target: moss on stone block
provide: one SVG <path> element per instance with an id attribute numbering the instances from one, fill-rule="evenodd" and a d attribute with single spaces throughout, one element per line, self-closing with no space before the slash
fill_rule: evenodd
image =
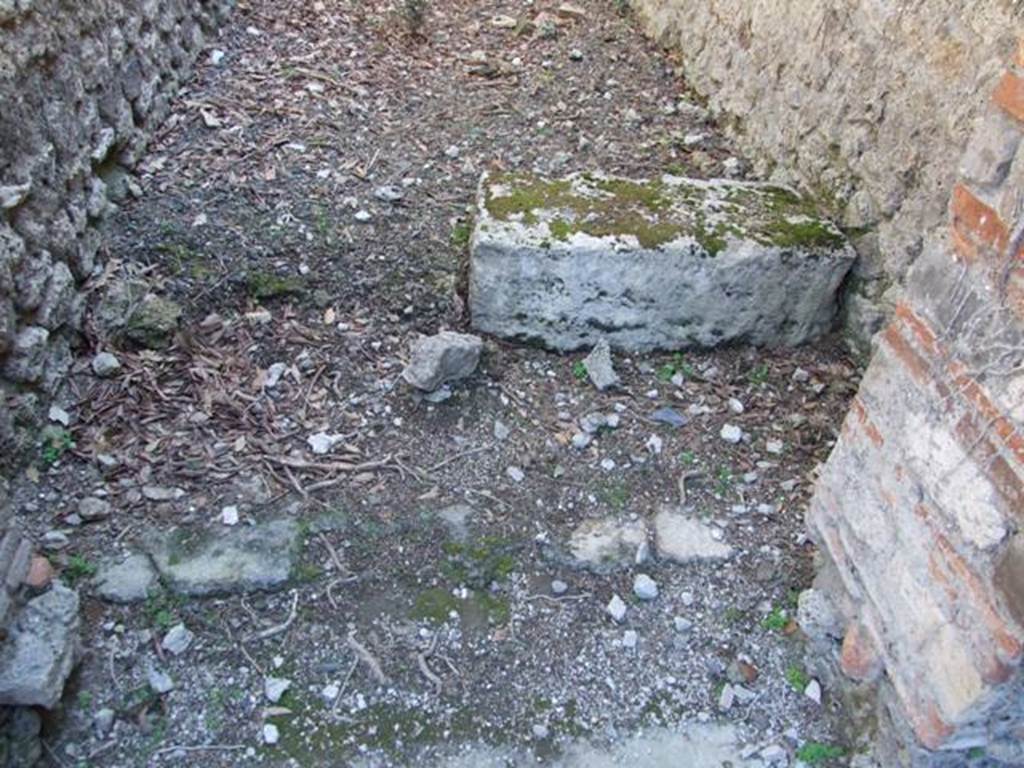
<path id="1" fill-rule="evenodd" d="M 571 241 L 576 234 L 635 243 L 644 249 L 657 249 L 671 242 L 689 240 L 711 258 L 726 249 L 730 240 L 750 239 L 762 245 L 787 249 L 830 249 L 843 247 L 844 237 L 830 222 L 819 217 L 813 204 L 786 187 L 742 182 L 693 180 L 672 176 L 651 180 L 633 180 L 585 173 L 562 179 L 546 179 L 527 173 L 504 173 L 484 179 L 484 207 L 492 219 L 538 229 L 541 245 L 546 249 Z"/>

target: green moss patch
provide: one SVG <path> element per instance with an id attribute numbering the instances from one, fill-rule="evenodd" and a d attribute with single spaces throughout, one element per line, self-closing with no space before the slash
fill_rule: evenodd
<path id="1" fill-rule="evenodd" d="M 724 251 L 732 240 L 752 240 L 768 247 L 811 250 L 840 248 L 846 239 L 833 225 L 819 217 L 812 203 L 784 187 L 734 182 L 707 182 L 667 177 L 655 180 L 632 180 L 588 174 L 552 180 L 525 173 L 507 173 L 491 177 L 486 184 L 484 207 L 494 220 L 537 227 L 540 247 L 551 249 L 580 233 L 599 238 L 633 238 L 643 249 L 654 250 L 676 240 L 691 240 L 710 258 Z"/>

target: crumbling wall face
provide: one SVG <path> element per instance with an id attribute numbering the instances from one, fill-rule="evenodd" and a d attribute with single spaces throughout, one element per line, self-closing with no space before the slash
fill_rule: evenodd
<path id="1" fill-rule="evenodd" d="M 187 77 L 205 38 L 227 12 L 233 0 L 0 0 L 0 454 L 12 451 L 12 423 L 19 412 L 34 413 L 36 394 L 53 392 L 71 362 L 69 346 L 83 319 L 83 286 L 98 270 L 99 237 L 94 225 L 124 188 L 125 170 L 132 167 L 167 111 L 170 97 Z"/>
<path id="2" fill-rule="evenodd" d="M 843 586 L 835 592 L 850 623 L 834 653 L 849 680 L 879 684 L 893 723 L 906 725 L 913 735 L 901 761 L 917 765 L 965 765 L 964 750 L 974 749 L 1012 765 L 1024 765 L 1024 684 L 1020 668 L 1024 638 L 1024 341 L 1024 40 L 1012 68 L 996 79 L 987 113 L 974 130 L 951 190 L 947 224 L 928 239 L 906 281 L 905 294 L 880 339 L 840 438 L 819 479 L 809 514 L 810 526 Z"/>
<path id="3" fill-rule="evenodd" d="M 922 251 L 924 235 L 941 222 L 959 158 L 973 125 L 1013 49 L 1024 18 L 1024 6 L 1012 0 L 902 0 L 631 0 L 647 30 L 679 51 L 686 77 L 750 155 L 761 162 L 758 173 L 795 184 L 816 197 L 850 232 L 861 258 L 846 296 L 846 323 L 852 337 L 864 344 L 891 312 L 908 269 Z"/>

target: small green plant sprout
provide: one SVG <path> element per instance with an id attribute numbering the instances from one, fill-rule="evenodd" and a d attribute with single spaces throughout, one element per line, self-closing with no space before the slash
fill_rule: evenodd
<path id="1" fill-rule="evenodd" d="M 73 586 L 82 579 L 92 577 L 97 571 L 96 565 L 92 563 L 82 555 L 78 554 L 74 554 L 69 557 L 68 562 L 62 574 L 63 579 L 69 586 Z"/>
<path id="2" fill-rule="evenodd" d="M 51 466 L 60 460 L 65 453 L 76 446 L 71 433 L 68 430 L 54 426 L 48 426 L 42 430 L 41 459 L 47 466 Z"/>
<path id="3" fill-rule="evenodd" d="M 767 382 L 769 375 L 769 367 L 767 363 L 761 363 L 753 368 L 748 374 L 748 378 L 751 383 L 758 385 L 762 385 Z"/>
<path id="4" fill-rule="evenodd" d="M 695 452 L 691 450 L 684 450 L 680 455 L 679 460 L 682 465 L 690 467 L 696 465 L 697 459 Z"/>
<path id="5" fill-rule="evenodd" d="M 766 629 L 780 632 L 786 629 L 790 620 L 785 610 L 776 605 L 769 614 L 762 619 L 761 625 Z"/>
<path id="6" fill-rule="evenodd" d="M 802 694 L 810 683 L 811 679 L 803 669 L 797 665 L 793 664 L 788 667 L 785 672 L 785 678 L 787 683 L 797 692 Z"/>
<path id="7" fill-rule="evenodd" d="M 679 352 L 673 358 L 671 362 L 660 367 L 657 372 L 657 378 L 661 381 L 666 382 L 671 381 L 678 373 L 685 378 L 693 378 L 695 375 L 695 370 L 683 357 Z"/>
<path id="8" fill-rule="evenodd" d="M 840 759 L 846 756 L 846 750 L 842 747 L 813 741 L 809 741 L 800 747 L 796 752 L 796 758 L 810 766 L 824 765 L 834 760 Z"/>
<path id="9" fill-rule="evenodd" d="M 450 241 L 453 247 L 461 250 L 466 248 L 469 244 L 472 232 L 472 226 L 469 222 L 459 221 L 453 225 L 450 237 Z"/>
<path id="10" fill-rule="evenodd" d="M 716 493 L 720 496 L 727 496 L 732 489 L 734 480 L 731 468 L 724 466 L 718 468 L 716 475 Z"/>
<path id="11" fill-rule="evenodd" d="M 588 372 L 585 363 L 581 360 L 574 362 L 572 369 L 572 376 L 579 381 L 585 381 L 588 376 Z"/>

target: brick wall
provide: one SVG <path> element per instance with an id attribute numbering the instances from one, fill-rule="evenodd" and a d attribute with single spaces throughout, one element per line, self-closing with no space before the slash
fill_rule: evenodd
<path id="1" fill-rule="evenodd" d="M 947 224 L 926 238 L 922 254 L 908 274 L 904 296 L 883 333 L 838 442 L 819 479 L 808 517 L 813 533 L 841 579 L 837 597 L 850 621 L 837 655 L 844 673 L 854 682 L 876 681 L 893 722 L 908 725 L 912 738 L 899 761 L 924 765 L 964 765 L 963 750 L 981 750 L 1012 765 L 1024 764 L 1024 684 L 1020 670 L 1024 634 L 1024 338 L 1024 40 L 1009 70 L 997 79 L 983 119 L 976 124 L 951 191 Z"/>
<path id="2" fill-rule="evenodd" d="M 124 184 L 125 173 L 140 156 L 150 135 L 165 116 L 171 96 L 186 79 L 206 37 L 232 5 L 229 0 L 0 0 L 0 466 L 16 452 L 14 423 L 21 415 L 30 420 L 39 410 L 37 399 L 57 389 L 70 363 L 70 347 L 83 320 L 83 286 L 96 273 L 99 238 L 95 226 Z"/>

